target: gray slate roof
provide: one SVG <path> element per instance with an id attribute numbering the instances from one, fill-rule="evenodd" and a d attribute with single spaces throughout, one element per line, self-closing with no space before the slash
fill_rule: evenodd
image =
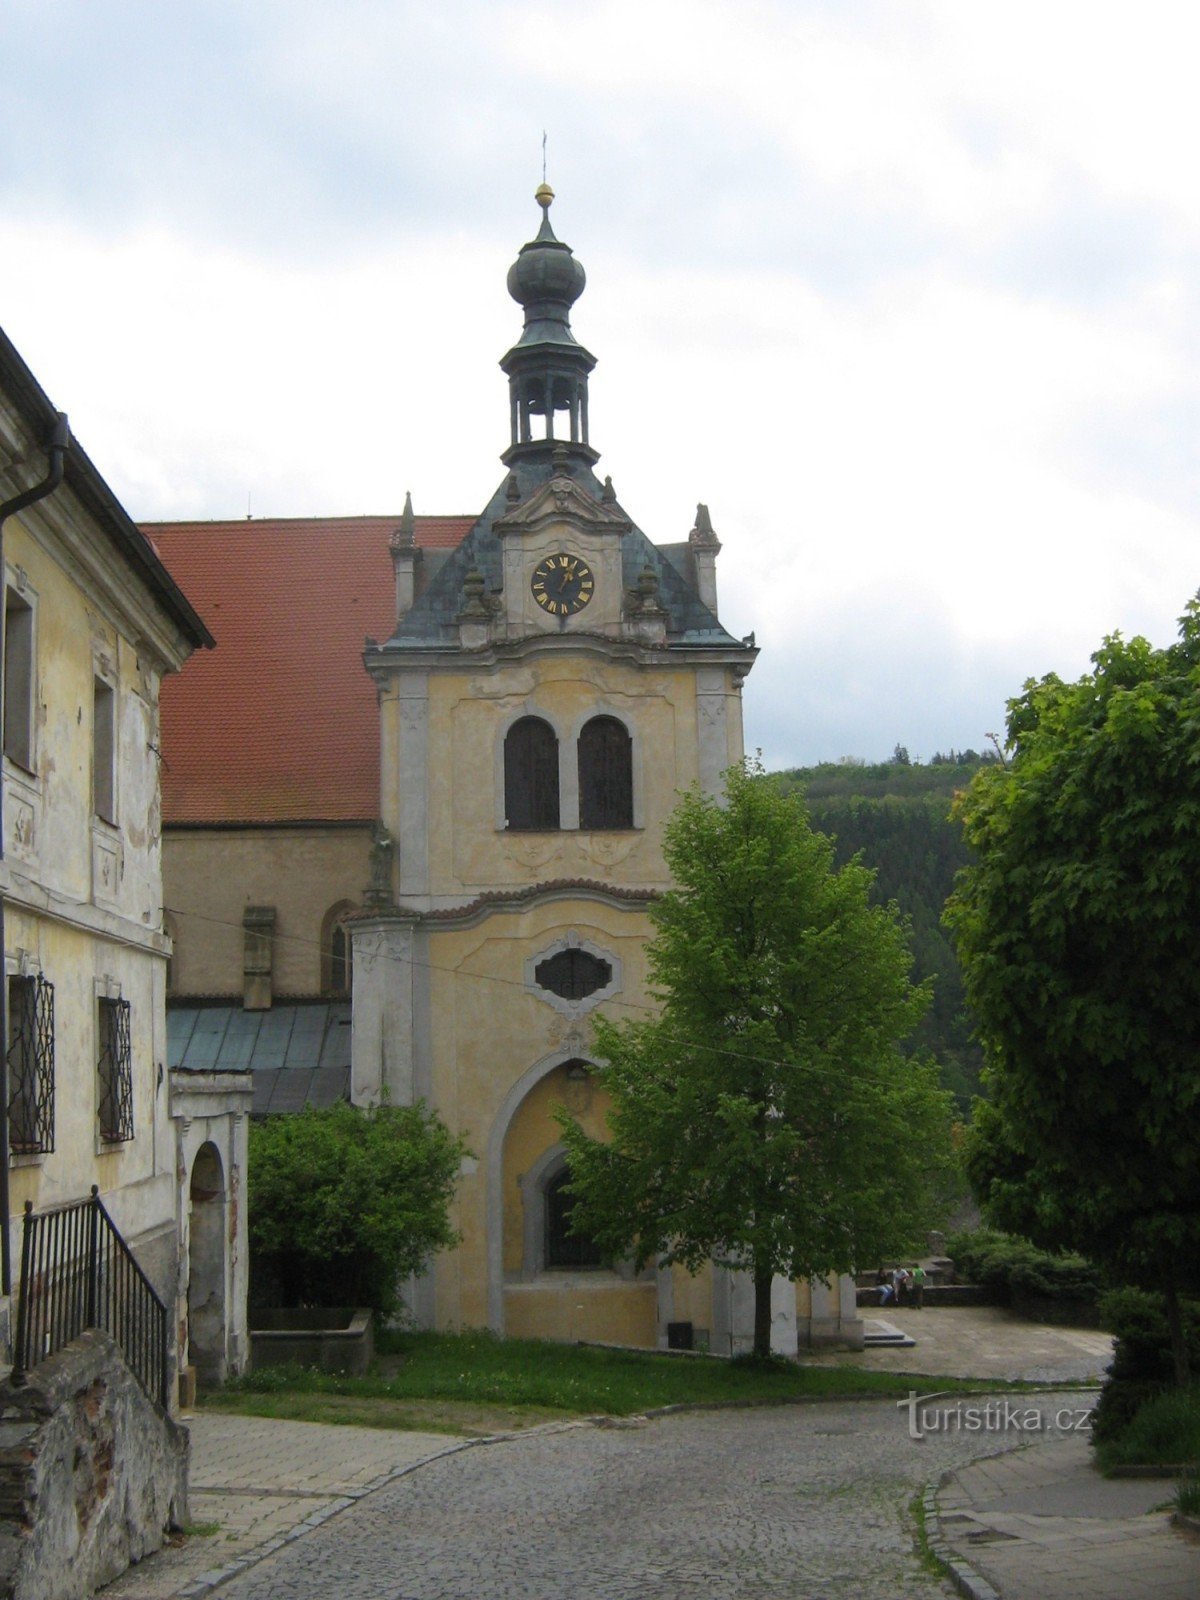
<path id="1" fill-rule="evenodd" d="M 464 580 L 473 567 L 482 573 L 488 593 L 498 591 L 502 583 L 502 542 L 492 529 L 496 520 L 514 511 L 514 502 L 507 500 L 505 478 L 462 543 L 450 553 L 387 642 L 389 648 L 458 646 L 457 619 L 464 605 Z M 627 588 L 635 588 L 643 569 L 649 565 L 659 580 L 658 602 L 667 613 L 667 646 L 740 648 L 742 643 L 725 630 L 672 561 L 634 524 L 622 540 L 623 582 Z M 514 465 L 522 504 L 559 470 L 551 463 L 522 461 Z M 569 473 L 583 490 L 599 502 L 603 488 L 593 472 L 576 458 Z M 611 504 L 605 510 L 626 516 L 622 509 Z"/>
<path id="2" fill-rule="evenodd" d="M 250 1070 L 253 1074 L 254 1094 L 252 1116 L 299 1111 L 307 1105 L 323 1107 L 350 1096 L 350 1002 L 277 1004 L 267 1011 L 250 1012 L 237 1005 L 168 1007 L 168 1058 L 171 1069 L 213 1072 Z"/>

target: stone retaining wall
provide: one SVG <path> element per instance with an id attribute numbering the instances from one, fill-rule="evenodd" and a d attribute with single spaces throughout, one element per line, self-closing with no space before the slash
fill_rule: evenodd
<path id="1" fill-rule="evenodd" d="M 111 1338 L 91 1329 L 29 1374 L 29 1380 L 18 1388 L 8 1379 L 0 1385 L 0 1595 L 15 1600 L 82 1600 L 126 1570 L 129 1565 L 161 1547 L 167 1530 L 187 1522 L 188 1432 L 151 1404 Z"/>
<path id="2" fill-rule="evenodd" d="M 927 1284 L 925 1288 L 923 1303 L 925 1307 L 977 1307 L 997 1304 L 996 1297 L 988 1290 L 981 1286 L 960 1284 Z M 879 1287 L 873 1284 L 869 1287 L 859 1287 L 856 1292 L 858 1307 L 880 1307 Z M 901 1305 L 900 1309 L 912 1306 L 912 1300 L 910 1295 Z M 893 1302 L 889 1301 L 887 1306 L 893 1306 Z"/>

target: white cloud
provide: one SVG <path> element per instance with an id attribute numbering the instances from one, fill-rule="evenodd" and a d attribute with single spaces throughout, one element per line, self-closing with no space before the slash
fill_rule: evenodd
<path id="1" fill-rule="evenodd" d="M 747 724 L 776 760 L 978 743 L 1027 673 L 1078 670 L 1112 627 L 1165 639 L 1193 587 L 1200 481 L 1191 443 L 1200 428 L 1194 158 L 1200 113 L 1189 81 L 1200 22 L 1175 5 L 991 4 L 688 0 L 419 5 L 353 0 L 335 10 L 303 0 L 151 7 L 62 0 L 53 50 L 39 8 L 17 3 L 0 20 L 0 50 L 23 63 L 0 169 L 0 307 L 8 331 L 134 515 L 157 517 L 324 512 L 397 510 L 410 487 L 420 511 L 474 511 L 500 478 L 508 408 L 497 361 L 520 327 L 503 274 L 534 226 L 541 129 L 548 126 L 556 224 L 590 274 L 574 325 L 598 359 L 591 429 L 624 504 L 654 539 L 682 539 L 702 498 L 723 537 L 722 612 L 735 633 L 756 629 L 765 654 L 747 686 Z"/>

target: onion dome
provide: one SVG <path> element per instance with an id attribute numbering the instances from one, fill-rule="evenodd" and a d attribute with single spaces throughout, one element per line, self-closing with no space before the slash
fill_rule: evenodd
<path id="1" fill-rule="evenodd" d="M 507 276 L 509 294 L 526 310 L 525 329 L 519 344 L 523 346 L 545 342 L 576 343 L 569 325 L 570 308 L 582 293 L 586 283 L 585 269 L 574 257 L 570 247 L 557 239 L 550 224 L 549 209 L 554 197 L 553 190 L 544 182 L 536 192 L 535 198 L 543 210 L 543 219 L 536 238 L 522 247 Z"/>
<path id="2" fill-rule="evenodd" d="M 575 338 L 569 324 L 570 310 L 585 288 L 586 274 L 569 247 L 556 238 L 548 216 L 554 193 L 544 182 L 534 194 L 544 216 L 536 237 L 522 247 L 506 278 L 509 292 L 525 312 L 525 325 L 520 339 L 499 363 L 510 381 L 511 444 L 501 458 L 510 466 L 519 459 L 550 462 L 554 442 L 567 445 L 568 453 L 590 464 L 599 458 L 588 442 L 587 380 L 596 360 Z M 556 433 L 556 415 L 561 429 Z"/>

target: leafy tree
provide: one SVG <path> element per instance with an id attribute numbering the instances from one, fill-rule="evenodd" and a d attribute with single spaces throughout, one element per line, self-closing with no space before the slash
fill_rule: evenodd
<path id="1" fill-rule="evenodd" d="M 727 772 L 724 805 L 694 790 L 685 796 L 667 827 L 664 852 L 676 886 L 655 905 L 649 969 L 662 1010 L 652 1021 L 596 1024 L 601 1080 L 611 1095 L 610 1142 L 594 1141 L 562 1114 L 576 1198 L 575 1222 L 613 1256 L 632 1250 L 639 1266 L 656 1257 L 697 1269 L 710 1257 L 752 1272 L 755 1290 L 755 1354 L 769 1355 L 771 1277 L 827 1276 L 900 1251 L 926 1222 L 931 1186 L 949 1159 L 949 1106 L 932 1065 L 901 1058 L 896 1042 L 916 1024 L 928 996 L 909 982 L 910 956 L 898 911 L 869 904 L 870 872 L 857 861 L 836 870 L 830 841 L 810 828 L 804 804 L 748 765 Z"/>
<path id="2" fill-rule="evenodd" d="M 465 1146 L 424 1105 L 360 1108 L 342 1101 L 328 1108 L 275 1117 L 251 1125 L 248 1223 L 254 1295 L 258 1304 L 373 1307 L 385 1315 L 394 1310 L 402 1277 L 420 1270 L 432 1252 L 458 1242 L 447 1213 Z"/>
<path id="3" fill-rule="evenodd" d="M 965 874 L 949 910 L 989 1067 L 990 1103 L 980 1106 L 970 1140 L 968 1171 L 993 1220 L 1042 1244 L 1077 1248 L 1125 1282 L 1162 1290 L 1166 1299 L 1177 1378 L 1187 1380 L 1188 1358 L 1179 1305 L 1180 1289 L 1193 1287 L 1200 1243 L 1200 966 L 1195 952 L 1200 913 L 1200 606 L 1190 603 L 1176 644 L 1158 651 L 1142 639 L 1106 638 L 1088 675 L 1069 685 L 1052 676 L 1030 683 L 1008 706 L 1008 761 L 979 774 L 959 806 L 977 861 Z"/>

